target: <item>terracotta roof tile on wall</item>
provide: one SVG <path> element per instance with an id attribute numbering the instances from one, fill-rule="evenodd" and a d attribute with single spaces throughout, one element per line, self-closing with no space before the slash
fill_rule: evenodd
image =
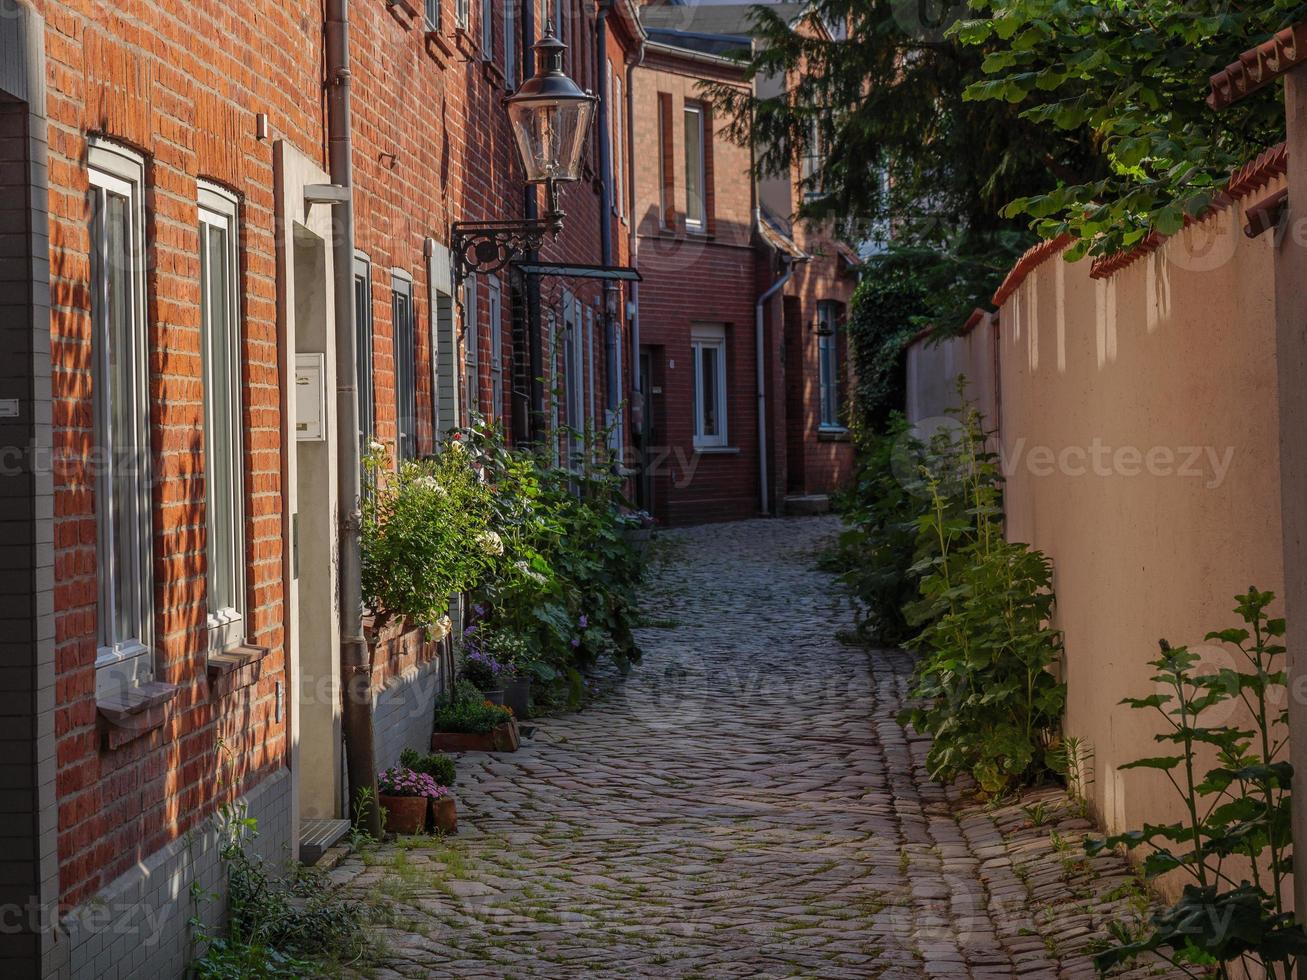
<path id="1" fill-rule="evenodd" d="M 1073 240 L 1068 234 L 1053 239 L 1043 241 L 1029 248 L 1014 265 L 993 296 L 991 302 L 996 307 L 1001 307 L 1008 297 L 1016 291 L 1029 273 L 1051 255 L 1058 254 L 1070 245 Z"/>
<path id="2" fill-rule="evenodd" d="M 1228 181 L 1225 189 L 1213 201 L 1209 209 L 1199 218 L 1186 218 L 1186 227 L 1195 221 L 1205 219 L 1215 213 L 1231 206 L 1238 200 L 1261 189 L 1273 180 L 1287 172 L 1288 153 L 1286 144 L 1282 143 L 1265 151 L 1252 161 L 1236 170 Z M 1170 237 L 1154 232 L 1147 236 L 1140 244 L 1129 250 L 1102 257 L 1094 261 L 1090 276 L 1097 279 L 1106 278 L 1160 247 Z"/>
<path id="3" fill-rule="evenodd" d="M 1307 61 L 1307 22 L 1280 31 L 1272 38 L 1240 55 L 1238 60 L 1210 77 L 1210 91 L 1206 101 L 1214 108 L 1221 109 L 1266 86 L 1295 66 Z"/>

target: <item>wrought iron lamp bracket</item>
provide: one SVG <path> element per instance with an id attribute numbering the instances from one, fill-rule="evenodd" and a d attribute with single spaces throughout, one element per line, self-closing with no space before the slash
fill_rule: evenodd
<path id="1" fill-rule="evenodd" d="M 558 206 L 554 182 L 547 183 L 548 211 L 538 219 L 525 219 L 455 222 L 451 225 L 451 250 L 453 254 L 455 287 L 460 286 L 468 275 L 479 273 L 489 274 L 502 270 L 520 254 L 540 249 L 547 237 L 555 240 L 561 231 L 565 214 Z"/>

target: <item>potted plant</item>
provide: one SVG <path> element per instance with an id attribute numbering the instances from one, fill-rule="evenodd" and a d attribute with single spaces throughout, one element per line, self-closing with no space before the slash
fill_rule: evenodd
<path id="1" fill-rule="evenodd" d="M 434 795 L 430 797 L 431 816 L 434 830 L 446 834 L 457 834 L 457 815 L 456 800 L 452 790 L 446 786 L 436 786 Z"/>
<path id="2" fill-rule="evenodd" d="M 386 828 L 398 835 L 410 835 L 420 833 L 425 829 L 430 799 L 442 789 L 448 794 L 448 788 L 438 787 L 431 776 L 400 766 L 387 769 L 378 774 L 378 796 L 380 804 L 386 812 Z"/>
<path id="3" fill-rule="evenodd" d="M 500 677 L 503 693 L 502 703 L 511 708 L 516 718 L 528 717 L 532 677 L 528 669 L 531 659 L 530 649 L 526 639 L 512 629 L 501 626 L 479 625 L 476 632 L 476 641 L 479 648 L 487 653 L 503 668 Z"/>
<path id="4" fill-rule="evenodd" d="M 508 672 L 504 664 L 490 654 L 479 648 L 469 645 L 461 672 L 464 680 L 472 684 L 484 695 L 484 699 L 500 705 L 504 704 L 504 679 Z"/>
<path id="5" fill-rule="evenodd" d="M 452 697 L 437 708 L 431 746 L 436 751 L 516 751 L 519 745 L 520 737 L 511 709 L 484 699 L 479 691 L 467 681 L 460 681 Z"/>

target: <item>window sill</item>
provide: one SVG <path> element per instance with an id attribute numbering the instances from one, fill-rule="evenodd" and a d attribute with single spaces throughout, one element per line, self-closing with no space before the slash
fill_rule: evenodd
<path id="1" fill-rule="evenodd" d="M 480 56 L 479 46 L 466 27 L 460 25 L 455 28 L 454 35 L 454 46 L 466 61 L 478 60 Z"/>
<path id="2" fill-rule="evenodd" d="M 456 53 L 446 37 L 436 30 L 429 30 L 424 33 L 427 54 L 436 62 L 438 66 L 443 68 L 449 59 Z"/>
<path id="3" fill-rule="evenodd" d="M 696 454 L 705 455 L 738 455 L 741 451 L 740 447 L 736 446 L 696 446 L 694 450 Z"/>
<path id="4" fill-rule="evenodd" d="M 243 644 L 209 655 L 207 667 L 210 696 L 211 700 L 225 697 L 258 681 L 261 673 L 261 661 L 270 653 L 270 648 Z"/>
<path id="5" fill-rule="evenodd" d="M 847 428 L 839 427 L 833 427 L 823 426 L 818 429 L 818 440 L 822 442 L 847 442 L 851 441 L 851 435 Z"/>
<path id="6" fill-rule="evenodd" d="M 178 690 L 175 685 L 158 682 L 150 682 L 132 687 L 124 687 L 96 698 L 97 712 L 105 723 L 103 745 L 107 750 L 115 750 L 163 726 L 167 715 L 166 706 L 177 696 Z"/>

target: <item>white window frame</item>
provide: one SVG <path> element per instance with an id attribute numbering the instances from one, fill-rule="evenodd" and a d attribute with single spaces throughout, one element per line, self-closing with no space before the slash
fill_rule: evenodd
<path id="1" fill-rule="evenodd" d="M 503 27 L 504 47 L 504 73 L 507 90 L 516 89 L 518 76 L 517 25 L 517 0 L 505 0 L 504 5 Z"/>
<path id="2" fill-rule="evenodd" d="M 145 267 L 144 158 L 111 142 L 92 138 L 88 152 L 90 194 L 94 200 L 91 221 L 94 427 L 98 457 L 94 462 L 99 583 L 97 617 L 97 670 L 105 668 L 126 686 L 153 680 L 153 552 L 148 373 L 149 335 L 147 317 Z M 116 432 L 110 417 L 114 397 L 106 306 L 109 296 L 109 279 L 101 274 L 108 241 L 103 208 L 110 195 L 126 199 L 129 225 L 125 250 L 131 265 L 126 281 L 129 288 L 125 383 L 130 429 Z M 120 478 L 133 499 L 134 512 L 126 516 L 123 528 L 116 527 L 111 499 Z M 121 635 L 114 611 L 124 595 L 140 625 L 136 636 Z M 118 569 L 118 533 L 123 534 L 128 567 Z"/>
<path id="3" fill-rule="evenodd" d="M 395 403 L 396 458 L 402 460 L 417 458 L 419 451 L 416 376 L 417 361 L 416 342 L 416 317 L 413 280 L 405 270 L 391 269 L 391 289 L 393 376 Z M 406 310 L 407 320 L 401 324 L 401 300 Z"/>
<path id="4" fill-rule="evenodd" d="M 198 211 L 201 236 L 201 312 L 205 429 L 204 433 L 207 546 L 207 632 L 209 653 L 218 653 L 244 643 L 246 610 L 243 403 L 239 246 L 239 206 L 234 194 L 202 181 L 198 185 Z M 215 323 L 207 297 L 213 295 L 212 262 L 214 257 L 206 245 L 210 229 L 215 228 L 226 234 L 226 324 Z M 215 464 L 219 451 L 230 458 L 225 471 Z M 223 356 L 228 367 L 225 379 L 216 373 Z M 218 549 L 227 551 L 225 564 L 219 557 Z"/>
<path id="5" fill-rule="evenodd" d="M 470 0 L 456 0 L 455 16 L 457 27 L 465 31 L 468 29 L 470 17 Z"/>
<path id="6" fill-rule="evenodd" d="M 373 373 L 374 352 L 373 331 L 372 270 L 370 259 L 362 252 L 356 252 L 353 266 L 355 297 L 356 359 L 357 363 L 356 384 L 358 404 L 358 428 L 361 452 L 365 453 L 375 434 L 375 415 Z"/>
<path id="7" fill-rule="evenodd" d="M 727 390 L 727 347 L 725 329 L 722 325 L 695 324 L 692 328 L 691 336 L 693 440 L 696 450 L 728 447 Z M 705 417 L 703 398 L 703 351 L 710 348 L 716 350 L 716 409 L 718 424 L 716 434 L 704 434 Z"/>
<path id="8" fill-rule="evenodd" d="M 844 431 L 845 427 L 840 420 L 840 372 L 838 341 L 838 322 L 839 304 L 835 301 L 823 300 L 818 303 L 818 356 L 820 428 L 829 431 Z"/>
<path id="9" fill-rule="evenodd" d="M 488 314 L 491 348 L 491 363 L 493 411 L 487 415 L 497 420 L 503 417 L 504 387 L 502 321 L 502 291 L 500 281 L 497 276 L 491 275 L 488 279 Z"/>
<path id="10" fill-rule="evenodd" d="M 706 227 L 706 164 L 705 141 L 705 113 L 703 105 L 687 102 L 683 107 L 683 136 L 686 173 L 685 188 L 685 223 L 687 231 L 702 232 Z M 690 140 L 684 137 L 688 130 L 691 115 L 695 118 L 698 131 L 698 161 L 690 161 Z M 697 171 L 698 183 L 698 196 L 697 203 L 698 217 L 694 216 L 695 200 L 691 197 L 689 176 L 692 164 Z"/>
<path id="11" fill-rule="evenodd" d="M 441 31 L 441 0 L 424 0 L 424 23 L 426 30 L 437 32 Z"/>
<path id="12" fill-rule="evenodd" d="M 473 423 L 473 416 L 481 414 L 479 374 L 478 276 L 474 273 L 468 275 L 463 282 L 462 315 L 462 331 L 464 350 L 464 367 L 466 419 L 465 423 L 469 425 Z"/>

